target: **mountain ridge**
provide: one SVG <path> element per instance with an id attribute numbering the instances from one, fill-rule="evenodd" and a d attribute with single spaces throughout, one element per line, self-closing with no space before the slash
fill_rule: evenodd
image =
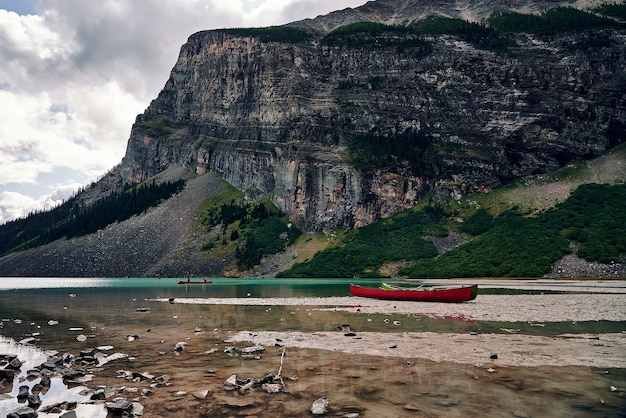
<path id="1" fill-rule="evenodd" d="M 220 192 L 223 179 L 243 192 L 247 200 L 266 196 L 296 224 L 309 232 L 326 232 L 364 226 L 410 209 L 427 196 L 437 202 L 495 190 L 516 178 L 547 174 L 601 155 L 625 140 L 626 104 L 618 98 L 626 86 L 623 70 L 626 60 L 625 29 L 544 34 L 508 33 L 498 35 L 510 45 L 506 50 L 487 50 L 458 34 L 424 34 L 387 28 L 380 35 L 353 31 L 336 44 L 320 45 L 322 34 L 368 15 L 368 21 L 383 21 L 387 24 L 407 23 L 436 9 L 443 16 L 458 16 L 462 11 L 442 7 L 443 1 L 380 1 L 291 24 L 315 34 L 317 40 L 293 43 L 265 41 L 256 32 L 217 30 L 194 33 L 184 46 L 163 90 L 133 125 L 123 161 L 103 178 L 79 194 L 77 201 L 84 206 L 120 188 L 124 182 L 139 184 L 156 176 L 191 177 L 188 188 L 156 209 L 104 229 L 94 236 L 66 240 L 0 258 L 0 275 L 169 275 L 272 274 L 301 257 L 291 251 L 282 262 L 268 261 L 261 270 L 233 271 L 234 254 L 213 258 L 199 249 L 207 239 L 218 239 L 219 232 L 194 228 L 195 209 L 205 196 Z M 481 10 L 515 3 L 515 10 L 541 5 L 595 5 L 601 2 L 485 1 L 464 3 L 473 7 L 468 15 L 480 17 Z M 416 161 L 396 149 L 408 138 L 415 141 Z M 184 229 L 166 225 L 169 219 L 184 219 Z M 183 215 L 166 208 L 188 202 Z M 372 157 L 386 157 L 385 166 L 372 165 Z M 158 227 L 144 234 L 150 215 Z M 364 168 L 354 168 L 357 156 L 366 157 Z M 146 259 L 133 265 L 131 261 L 144 254 Z M 585 46 L 597 38 L 601 46 Z"/>
<path id="2" fill-rule="evenodd" d="M 348 8 L 323 15 L 290 23 L 286 26 L 298 27 L 322 36 L 338 27 L 361 21 L 370 21 L 398 25 L 406 25 L 418 20 L 433 16 L 439 16 L 464 20 L 478 23 L 482 22 L 492 14 L 501 12 L 538 13 L 555 7 L 564 6 L 572 7 L 583 10 L 608 3 L 602 0 L 549 0 L 545 1 L 523 0 L 496 0 L 468 1 L 455 0 L 451 1 L 441 0 L 378 0 L 368 2 L 364 5 L 354 8 Z"/>

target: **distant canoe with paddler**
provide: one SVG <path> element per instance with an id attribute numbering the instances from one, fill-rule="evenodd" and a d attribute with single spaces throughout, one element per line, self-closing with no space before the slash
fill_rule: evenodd
<path id="1" fill-rule="evenodd" d="M 187 280 L 179 280 L 178 283 L 180 285 L 205 285 L 212 284 L 212 281 L 206 280 L 208 279 L 198 280 L 192 280 L 188 278 Z"/>

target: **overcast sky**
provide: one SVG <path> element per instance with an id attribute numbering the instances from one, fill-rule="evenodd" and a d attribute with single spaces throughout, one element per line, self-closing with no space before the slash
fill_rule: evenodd
<path id="1" fill-rule="evenodd" d="M 252 27 L 277 25 L 364 4 L 365 0 L 101 0 L 0 0 L 0 224 L 25 215 L 34 210 L 55 207 L 79 188 L 97 179 L 122 160 L 133 121 L 157 95 L 165 83 L 182 45 L 192 33 L 201 30 L 229 27 Z"/>

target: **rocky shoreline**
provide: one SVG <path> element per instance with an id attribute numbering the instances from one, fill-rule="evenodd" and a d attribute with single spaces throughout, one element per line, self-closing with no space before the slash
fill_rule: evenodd
<path id="1" fill-rule="evenodd" d="M 61 341 L 54 352 L 45 352 L 45 357 L 35 364 L 13 356 L 0 356 L 0 389 L 11 385 L 20 403 L 10 411 L 15 417 L 50 416 L 69 418 L 83 415 L 80 408 L 92 408 L 90 417 L 121 416 L 161 417 L 166 416 L 232 417 L 329 415 L 342 417 L 393 416 L 399 417 L 460 415 L 483 416 L 505 413 L 514 416 L 546 416 L 545 404 L 553 404 L 549 416 L 566 417 L 584 409 L 586 417 L 618 416 L 626 407 L 626 330 L 579 332 L 576 324 L 596 324 L 606 330 L 609 323 L 616 330 L 626 323 L 626 294 L 620 291 L 621 282 L 610 286 L 617 293 L 607 293 L 606 283 L 596 282 L 585 294 L 481 295 L 473 302 L 460 304 L 415 304 L 354 298 L 176 298 L 145 300 L 145 306 L 123 315 L 112 315 L 109 321 L 100 313 L 97 327 L 62 333 L 54 340 L 39 341 L 34 335 L 12 346 L 49 348 L 54 341 Z M 243 308 L 243 315 L 266 316 L 269 323 L 261 329 L 240 329 L 226 324 L 242 322 L 237 316 Z M 333 322 L 342 321 L 333 330 L 305 330 L 311 317 Z M 428 330 L 443 324 L 454 332 L 411 331 L 423 321 L 429 321 Z M 26 323 L 4 322 L 5 330 L 19 334 Z M 49 394 L 66 386 L 66 399 L 49 400 Z M 37 331 L 44 334 L 60 325 L 51 322 Z M 210 326 L 209 318 L 223 318 L 221 327 Z M 46 392 L 49 378 L 56 389 Z"/>

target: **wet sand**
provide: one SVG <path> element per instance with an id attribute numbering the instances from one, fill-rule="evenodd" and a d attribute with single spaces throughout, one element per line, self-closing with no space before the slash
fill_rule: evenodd
<path id="1" fill-rule="evenodd" d="M 63 328 L 41 325 L 40 347 L 75 353 L 86 347 L 112 346 L 102 352 L 109 356 L 122 355 L 99 367 L 86 367 L 93 379 L 85 383 L 91 391 L 105 386 L 112 396 L 138 401 L 144 408 L 143 417 L 295 417 L 310 416 L 311 405 L 318 398 L 327 398 L 331 408 L 327 416 L 392 417 L 621 417 L 626 411 L 626 295 L 600 293 L 581 295 L 481 295 L 473 302 L 462 304 L 414 304 L 354 298 L 225 298 L 219 299 L 177 298 L 172 304 L 166 299 L 145 300 L 119 310 L 85 301 L 81 311 L 86 341 L 77 341 L 75 332 L 66 332 L 76 312 L 46 310 L 47 314 L 60 320 Z M 280 373 L 284 383 L 281 393 L 266 393 L 259 387 L 240 390 L 225 383 L 232 374 L 242 380 Z M 261 344 L 266 351 L 251 358 L 224 353 L 230 345 L 240 348 Z M 155 385 L 154 379 L 132 381 L 120 376 L 120 370 L 160 377 L 168 375 L 167 384 Z M 9 322 L 2 333 L 17 335 L 25 330 Z M 136 312 L 136 306 L 150 307 L 148 312 Z M 179 342 L 183 347 L 179 352 L 174 349 Z"/>

